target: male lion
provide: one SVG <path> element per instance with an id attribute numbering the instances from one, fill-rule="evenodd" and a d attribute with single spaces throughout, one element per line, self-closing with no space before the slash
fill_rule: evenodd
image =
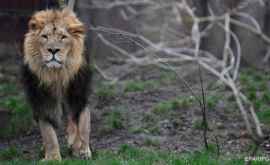
<path id="1" fill-rule="evenodd" d="M 60 10 L 51 10 L 39 11 L 33 15 L 29 22 L 29 30 L 25 36 L 24 45 L 24 64 L 22 68 L 23 82 L 28 100 L 33 110 L 34 117 L 39 124 L 40 129 L 45 150 L 45 160 L 61 160 L 59 145 L 55 129 L 59 124 L 63 111 L 67 119 L 67 140 L 69 145 L 72 149 L 73 154 L 82 158 L 91 158 L 91 152 L 89 146 L 90 122 L 90 113 L 86 106 L 89 92 L 91 75 L 90 70 L 88 65 L 89 61 L 87 56 L 83 54 L 85 33 L 84 25 L 79 20 L 73 12 L 67 9 Z"/>

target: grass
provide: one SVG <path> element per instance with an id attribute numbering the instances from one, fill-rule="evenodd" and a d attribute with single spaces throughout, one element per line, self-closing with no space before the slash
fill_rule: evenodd
<path id="1" fill-rule="evenodd" d="M 169 71 L 161 71 L 160 77 L 161 83 L 166 84 L 170 84 L 177 81 L 177 77 L 176 73 Z"/>
<path id="2" fill-rule="evenodd" d="M 6 95 L 7 94 L 16 93 L 17 91 L 17 89 L 15 85 L 11 83 L 4 83 L 0 85 L 0 93 Z"/>
<path id="3" fill-rule="evenodd" d="M 162 130 L 160 129 L 161 127 L 160 123 L 165 120 L 169 120 L 175 127 L 179 127 L 182 123 L 181 119 L 174 117 L 180 115 L 178 114 L 184 111 L 177 111 L 181 109 L 186 109 L 190 107 L 193 103 L 195 99 L 192 97 L 179 97 L 177 98 L 176 98 L 160 102 L 153 106 L 152 111 L 149 113 L 144 113 L 141 120 L 140 124 L 135 127 L 133 127 L 129 130 L 133 133 L 137 133 L 135 134 L 142 133 L 149 133 L 153 135 L 160 135 L 160 134 Z"/>
<path id="4" fill-rule="evenodd" d="M 212 95 L 210 96 L 206 96 L 206 102 L 207 108 L 212 109 L 214 109 L 218 102 L 218 101 L 222 99 L 222 96 L 218 95 Z"/>
<path id="5" fill-rule="evenodd" d="M 185 97 L 181 98 L 178 98 L 174 99 L 161 102 L 154 106 L 153 111 L 156 114 L 160 115 L 165 114 L 172 110 L 175 110 L 181 108 L 186 108 L 192 105 L 192 104 L 194 100 L 194 98 L 192 97 Z"/>
<path id="6" fill-rule="evenodd" d="M 26 102 L 23 97 L 15 96 L 11 96 L 13 97 L 8 97 L 2 100 L 1 99 L 0 105 L 10 110 L 11 112 L 11 118 L 10 123 L 6 129 L 0 132 L 1 137 L 6 137 L 15 136 L 19 134 L 28 132 L 32 127 L 32 123 L 33 119 L 32 116 L 32 112 Z"/>
<path id="7" fill-rule="evenodd" d="M 180 115 L 178 114 L 184 111 L 177 111 L 181 109 L 181 108 L 186 109 L 190 107 L 193 103 L 195 99 L 192 97 L 179 97 L 177 98 L 168 100 L 160 102 L 153 106 L 152 111 L 149 113 L 144 113 L 139 124 L 129 130 L 130 132 L 138 134 L 141 133 L 149 133 L 153 135 L 160 135 L 161 131 L 161 122 L 167 120 L 169 120 L 175 127 L 179 127 L 182 123 L 181 119 L 174 117 Z"/>
<path id="8" fill-rule="evenodd" d="M 19 149 L 14 146 L 12 146 L 6 149 L 1 151 L 0 152 L 0 160 L 10 160 L 14 158 L 22 158 L 22 153 Z"/>
<path id="9" fill-rule="evenodd" d="M 125 120 L 123 115 L 124 107 L 116 107 L 111 110 L 111 111 L 104 113 L 104 118 L 102 126 L 104 127 L 100 128 L 99 133 L 102 134 L 110 133 L 116 129 L 120 129 L 124 128 L 125 124 L 124 123 Z"/>
<path id="10" fill-rule="evenodd" d="M 156 147 L 160 146 L 160 141 L 156 139 L 146 138 L 143 143 L 145 146 L 156 146 Z"/>
<path id="11" fill-rule="evenodd" d="M 240 81 L 242 88 L 242 90 L 247 97 L 251 100 L 257 112 L 257 114 L 259 118 L 262 122 L 266 124 L 270 124 L 270 90 L 269 88 L 270 76 L 269 74 L 261 71 L 249 69 L 244 71 L 240 74 Z"/>
<path id="12" fill-rule="evenodd" d="M 193 126 L 192 127 L 196 129 L 201 130 L 204 128 L 204 124 L 202 120 L 196 120 L 193 124 Z"/>
<path id="13" fill-rule="evenodd" d="M 146 134 L 150 133 L 154 135 L 159 135 L 160 133 L 160 129 L 158 123 L 159 120 L 158 116 L 154 115 L 151 113 L 144 113 L 142 116 L 142 118 L 140 122 L 135 127 L 131 127 L 129 130 L 130 132 L 135 134 L 146 133 Z"/>
<path id="14" fill-rule="evenodd" d="M 142 92 L 147 90 L 156 89 L 161 86 L 171 84 L 176 81 L 176 74 L 172 72 L 164 71 L 164 70 L 160 72 L 160 75 L 159 79 L 145 80 L 146 81 L 140 80 L 128 80 L 124 82 L 124 87 L 123 85 L 124 91 L 124 93 L 135 92 Z M 98 97 L 105 98 L 109 98 L 115 96 L 117 93 L 115 85 L 102 84 L 97 88 L 96 93 L 96 94 Z"/>
<path id="15" fill-rule="evenodd" d="M 115 111 L 108 113 L 106 116 L 105 121 L 107 124 L 107 126 L 113 129 L 120 129 L 124 127 L 124 125 L 122 121 L 123 121 L 123 117 L 121 113 L 122 112 Z"/>
<path id="16" fill-rule="evenodd" d="M 117 93 L 116 91 L 116 87 L 113 85 L 107 85 L 104 84 L 100 85 L 97 89 L 95 93 L 97 94 L 95 95 L 99 97 L 99 99 L 106 99 L 106 100 L 114 97 L 114 95 L 115 97 Z"/>
<path id="17" fill-rule="evenodd" d="M 269 125 L 270 123 L 270 109 L 268 106 L 268 109 L 264 109 L 263 111 L 259 112 L 257 112 L 257 115 L 260 120 L 264 123 Z"/>
<path id="18" fill-rule="evenodd" d="M 163 152 L 154 150 L 146 149 L 141 149 L 137 148 L 127 145 L 123 145 L 116 151 L 107 151 L 105 150 L 97 152 L 94 156 L 92 160 L 77 160 L 65 159 L 61 162 L 55 161 L 51 161 L 45 162 L 24 160 L 21 158 L 17 158 L 15 153 L 13 160 L 7 161 L 1 161 L 1 165 L 221 165 L 219 164 L 226 165 L 244 165 L 244 159 L 235 158 L 233 159 L 217 158 L 216 154 L 210 151 L 197 152 L 186 154 L 180 154 L 168 152 Z M 270 162 L 253 162 L 252 165 L 266 165 Z"/>
<path id="19" fill-rule="evenodd" d="M 11 118 L 8 124 L 7 128 L 3 129 L 0 130 L 0 137 L 5 138 L 15 136 L 19 134 L 25 133 L 32 129 L 32 112 L 24 97 L 17 92 L 21 90 L 18 90 L 15 85 L 11 83 L 12 84 L 1 84 L 0 86 L 0 90 L 1 96 L 3 96 L 0 101 L 0 107 L 9 110 L 11 114 Z"/>
<path id="20" fill-rule="evenodd" d="M 133 147 L 124 144 L 118 151 L 112 151 L 102 150 L 94 154 L 93 160 L 86 161 L 82 160 L 77 160 L 65 159 L 61 162 L 47 162 L 31 161 L 26 159 L 21 151 L 17 148 L 13 147 L 0 151 L 0 165 L 53 165 L 123 165 L 190 165 L 240 165 L 244 164 L 244 159 L 234 158 L 231 159 L 222 157 L 218 158 L 215 153 L 215 151 L 206 151 L 184 154 L 179 154 L 168 152 L 163 152 L 147 149 L 141 149 Z M 262 72 L 248 70 L 241 73 L 240 78 L 240 82 L 242 86 L 242 90 L 255 105 L 259 119 L 265 123 L 270 124 L 270 93 L 269 88 L 270 76 Z M 11 110 L 12 118 L 10 128 L 4 130 L 0 130 L 0 134 L 8 129 L 8 133 L 3 133 L 6 135 L 15 135 L 21 132 L 27 131 L 32 128 L 29 127 L 32 120 L 31 112 L 23 97 L 18 95 L 12 95 L 0 100 L 0 106 Z M 143 122 L 151 124 L 147 127 L 139 127 L 132 131 L 137 132 L 141 132 L 148 131 L 154 134 L 159 134 L 159 129 L 157 125 L 157 120 L 169 114 L 175 117 L 173 112 L 180 108 L 189 108 L 194 102 L 194 98 L 182 97 L 160 102 L 153 107 L 153 112 L 144 116 Z M 125 126 L 123 112 L 118 108 L 104 114 L 104 125 L 105 130 L 110 132 L 116 129 L 120 129 Z M 124 92 L 138 92 L 156 88 L 160 82 L 150 80 L 145 82 L 139 81 L 129 81 L 124 86 Z M 108 99 L 114 97 L 116 94 L 115 86 L 105 85 L 100 87 L 96 91 L 96 95 L 100 98 L 104 98 Z M 207 107 L 213 110 L 219 100 L 222 99 L 221 96 L 210 96 L 206 98 Z M 5 93 L 16 93 L 16 89 L 11 85 L 5 84 L 7 85 L 0 85 L 0 92 Z M 158 140 L 146 139 L 143 142 L 145 146 L 156 146 L 160 145 Z M 166 76 L 165 74 L 161 81 L 169 82 L 174 80 L 174 75 Z M 197 129 L 201 129 L 203 123 L 199 120 L 193 123 L 193 127 Z M 252 165 L 266 165 L 270 162 L 253 162 Z M 62 155 L 66 155 L 67 150 Z"/>
<path id="21" fill-rule="evenodd" d="M 143 92 L 143 91 L 156 89 L 164 85 L 168 85 L 171 84 L 176 81 L 176 74 L 172 72 L 166 71 L 165 72 L 164 70 L 160 72 L 160 76 L 159 79 L 145 80 L 146 81 L 140 80 L 130 80 L 125 82 L 124 85 L 124 91 L 125 93 L 134 92 Z"/>

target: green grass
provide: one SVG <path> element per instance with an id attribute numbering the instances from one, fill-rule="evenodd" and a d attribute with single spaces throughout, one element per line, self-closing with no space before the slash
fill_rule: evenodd
<path id="1" fill-rule="evenodd" d="M 187 108 L 192 105 L 192 104 L 194 100 L 194 98 L 192 97 L 185 97 L 181 98 L 178 98 L 174 99 L 161 102 L 154 106 L 153 111 L 156 114 L 160 115 L 165 114 L 172 110 L 175 110 L 181 108 Z"/>
<path id="2" fill-rule="evenodd" d="M 14 84 L 10 83 L 2 83 L 0 86 L 0 95 L 4 94 L 3 95 L 14 93 L 18 92 L 17 91 L 17 88 Z"/>
<path id="3" fill-rule="evenodd" d="M 113 98 L 117 94 L 115 85 L 109 85 L 104 84 L 100 85 L 97 89 L 95 93 L 96 93 L 96 96 L 98 96 L 100 100 L 101 99 L 108 99 Z"/>
<path id="4" fill-rule="evenodd" d="M 8 160 L 16 158 L 22 158 L 22 153 L 19 149 L 14 146 L 12 146 L 6 149 L 1 151 L 0 152 L 0 160 Z"/>
<path id="5" fill-rule="evenodd" d="M 109 113 L 108 112 L 105 118 L 105 123 L 106 121 L 107 126 L 113 129 L 120 129 L 124 127 L 123 121 L 123 117 L 121 113 L 122 112 L 117 111 L 113 111 Z"/>
<path id="6" fill-rule="evenodd" d="M 124 128 L 125 124 L 124 125 L 125 119 L 123 115 L 123 111 L 125 111 L 125 107 L 117 106 L 118 107 L 114 107 L 111 111 L 104 113 L 102 126 L 99 130 L 99 134 L 105 134 L 110 133 L 116 129 L 120 129 Z"/>
<path id="7" fill-rule="evenodd" d="M 181 127 L 179 126 L 182 125 L 182 120 L 174 116 L 179 116 L 179 113 L 183 112 L 181 109 L 187 110 L 194 102 L 195 99 L 192 97 L 179 97 L 177 98 L 172 99 L 164 101 L 163 101 L 154 105 L 151 112 L 143 114 L 140 124 L 135 127 L 133 127 L 129 130 L 133 133 L 150 133 L 153 135 L 159 135 L 161 132 L 161 127 L 160 122 L 164 121 L 165 119 L 170 121 L 172 123 L 177 127 Z"/>
<path id="8" fill-rule="evenodd" d="M 73 160 L 67 159 L 60 162 L 56 161 L 41 162 L 39 161 L 30 161 L 15 157 L 14 160 L 6 161 L 1 160 L 1 165 L 222 165 L 244 165 L 244 159 L 240 159 L 236 158 L 232 159 L 221 158 L 217 158 L 216 154 L 212 152 L 206 151 L 192 153 L 186 154 L 178 154 L 174 153 L 143 149 L 136 148 L 128 145 L 123 145 L 116 151 L 100 151 L 95 154 L 92 160 Z M 251 165 L 266 165 L 270 162 L 255 162 Z"/>
<path id="9" fill-rule="evenodd" d="M 268 85 L 270 81 L 270 74 L 265 72 L 256 70 L 249 69 L 244 71 L 240 74 L 240 81 L 242 88 L 242 90 L 247 97 L 251 100 L 257 112 L 257 114 L 260 120 L 261 121 L 266 124 L 270 124 L 270 92 L 269 85 Z"/>
<path id="10" fill-rule="evenodd" d="M 197 120 L 193 123 L 192 127 L 199 130 L 204 128 L 204 124 L 203 121 L 198 119 L 199 120 Z"/>
<path id="11" fill-rule="evenodd" d="M 177 81 L 177 77 L 176 73 L 169 71 L 161 71 L 160 77 L 161 83 L 166 84 L 170 84 Z"/>
<path id="12" fill-rule="evenodd" d="M 142 92 L 144 91 L 156 89 L 164 85 L 168 85 L 171 84 L 176 81 L 176 74 L 172 72 L 166 71 L 162 71 L 161 70 L 159 79 L 145 80 L 129 80 L 124 83 L 124 93 L 135 92 Z"/>
<path id="13" fill-rule="evenodd" d="M 195 99 L 192 97 L 179 97 L 177 98 L 172 99 L 164 101 L 163 101 L 154 105 L 152 109 L 149 113 L 145 113 L 143 114 L 141 119 L 140 124 L 136 125 L 136 126 L 129 129 L 130 132 L 138 134 L 141 133 L 146 133 L 146 134 L 150 133 L 153 135 L 158 135 L 162 132 L 160 123 L 165 120 L 170 120 L 170 121 L 174 126 L 179 127 L 182 125 L 182 120 L 174 116 L 179 116 L 179 113 L 183 112 L 181 109 L 187 110 L 194 102 Z"/>
<path id="14" fill-rule="evenodd" d="M 156 147 L 160 146 L 160 141 L 156 139 L 146 138 L 143 143 L 145 146 L 156 146 Z"/>
<path id="15" fill-rule="evenodd" d="M 140 124 L 136 125 L 136 127 L 131 128 L 130 131 L 132 133 L 138 134 L 141 133 L 146 133 L 146 134 L 150 133 L 154 135 L 156 135 L 160 134 L 160 129 L 158 123 L 159 119 L 160 120 L 158 116 L 154 115 L 151 113 L 144 113 L 142 116 L 142 118 Z"/>
<path id="16" fill-rule="evenodd" d="M 263 110 L 259 112 L 257 112 L 257 115 L 260 120 L 261 121 L 266 124 L 270 124 L 270 107 L 266 107 L 264 108 L 263 109 Z"/>
<path id="17" fill-rule="evenodd" d="M 213 95 L 209 96 L 206 96 L 206 104 L 208 109 L 214 109 L 218 102 L 218 101 L 222 99 L 222 96 L 218 95 Z"/>
<path id="18" fill-rule="evenodd" d="M 0 106 L 10 110 L 11 114 L 11 118 L 7 128 L 0 130 L 0 137 L 7 137 L 16 136 L 16 135 L 25 133 L 31 130 L 32 126 L 32 122 L 33 120 L 32 116 L 32 112 L 29 106 L 23 96 L 8 96 L 0 100 Z"/>
<path id="19" fill-rule="evenodd" d="M 6 124 L 6 128 L 1 129 L 0 132 L 0 137 L 4 138 L 11 137 L 28 132 L 32 127 L 32 112 L 25 99 L 21 94 L 20 96 L 20 90 L 18 89 L 14 83 L 4 83 L 0 84 L 0 97 L 1 95 L 0 102 L 0 108 L 6 109 L 10 111 L 10 116 L 9 123 Z"/>

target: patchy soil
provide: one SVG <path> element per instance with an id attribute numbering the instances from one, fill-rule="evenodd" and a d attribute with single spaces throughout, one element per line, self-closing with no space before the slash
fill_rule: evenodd
<path id="1" fill-rule="evenodd" d="M 91 145 L 94 150 L 104 149 L 113 150 L 117 149 L 121 144 L 128 144 L 136 146 L 179 152 L 179 153 L 198 151 L 204 147 L 203 142 L 202 115 L 199 105 L 181 81 L 177 80 L 170 72 L 159 70 L 153 67 L 136 69 L 132 74 L 114 86 L 115 90 L 110 94 L 105 90 L 102 95 L 96 92 L 92 96 L 90 102 L 92 112 L 91 129 Z M 250 151 L 253 145 L 247 134 L 243 121 L 229 91 L 224 88 L 219 88 L 214 84 L 216 81 L 212 76 L 204 74 L 203 77 L 205 81 L 206 95 L 210 98 L 207 104 L 208 132 L 208 140 L 210 145 L 216 147 L 218 144 L 220 152 L 224 155 L 242 154 Z M 31 131 L 12 138 L 0 139 L 0 150 L 13 146 L 20 149 L 24 154 L 26 158 L 36 159 L 40 158 L 42 145 L 41 139 L 37 125 Z M 3 61 L 1 67 L 1 83 L 9 82 L 15 84 L 20 89 L 18 78 L 18 65 L 13 64 L 8 61 Z M 196 94 L 200 96 L 200 85 L 196 75 L 196 69 L 190 69 L 187 73 L 187 68 L 183 68 L 184 79 L 189 82 Z M 133 81 L 144 84 L 144 82 L 151 81 L 150 85 L 146 85 L 139 88 L 135 88 L 127 83 Z M 166 102 L 177 98 L 179 102 L 182 100 L 181 104 L 172 107 Z M 65 136 L 63 130 L 58 130 L 59 137 L 61 144 L 65 144 Z M 182 102 L 188 98 L 192 98 L 190 102 L 184 103 Z M 94 82 L 101 82 L 97 75 Z M 1 98 L 5 97 L 5 93 L 1 93 Z M 99 87 L 94 83 L 94 90 Z M 21 94 L 21 89 L 16 93 Z"/>

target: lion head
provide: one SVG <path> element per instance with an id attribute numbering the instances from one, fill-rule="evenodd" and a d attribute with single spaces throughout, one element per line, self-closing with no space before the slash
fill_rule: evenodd
<path id="1" fill-rule="evenodd" d="M 24 48 L 24 63 L 38 76 L 42 83 L 49 84 L 51 85 L 57 82 L 66 85 L 69 80 L 74 76 L 79 69 L 84 63 L 85 59 L 83 57 L 85 31 L 83 23 L 79 20 L 73 12 L 68 9 L 60 10 L 46 10 L 35 13 L 32 17 L 29 22 L 29 32 L 25 35 Z"/>

